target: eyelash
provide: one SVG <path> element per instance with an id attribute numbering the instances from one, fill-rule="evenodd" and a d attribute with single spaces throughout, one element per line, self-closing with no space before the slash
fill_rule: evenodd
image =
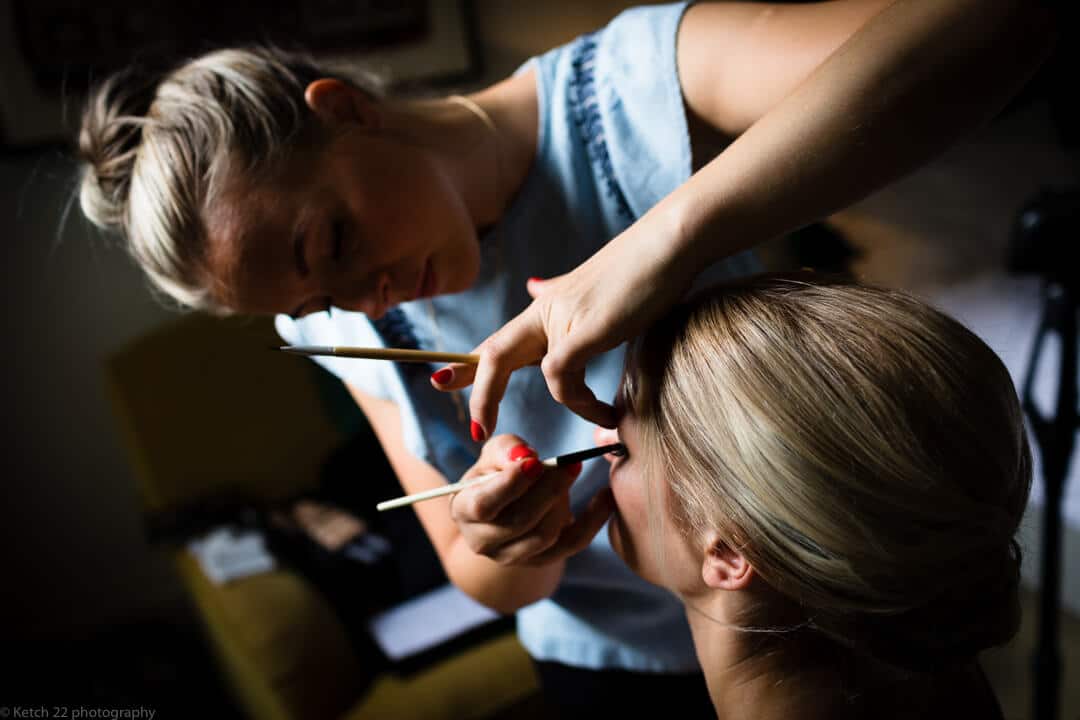
<path id="1" fill-rule="evenodd" d="M 612 468 L 619 466 L 626 462 L 629 456 L 629 451 L 625 451 L 620 454 L 615 454 L 612 464 Z"/>

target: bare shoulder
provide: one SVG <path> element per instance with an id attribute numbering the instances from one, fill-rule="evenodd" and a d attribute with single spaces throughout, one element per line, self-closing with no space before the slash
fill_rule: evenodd
<path id="1" fill-rule="evenodd" d="M 736 137 L 787 95 L 868 20 L 894 0 L 833 0 L 807 4 L 776 4 L 753 2 L 696 3 L 687 10 L 680 25 L 677 40 L 677 62 L 680 81 L 688 110 L 728 137 Z"/>

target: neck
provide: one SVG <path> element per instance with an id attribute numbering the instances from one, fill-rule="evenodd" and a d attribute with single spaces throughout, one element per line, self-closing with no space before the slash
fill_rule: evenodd
<path id="1" fill-rule="evenodd" d="M 839 716 L 843 701 L 837 675 L 829 665 L 810 655 L 811 649 L 795 637 L 798 633 L 768 637 L 731 628 L 728 624 L 737 624 L 734 612 L 723 595 L 687 600 L 687 614 L 699 661 L 703 669 L 711 699 L 719 719 L 753 717 L 759 720 L 790 719 L 806 720 Z"/>

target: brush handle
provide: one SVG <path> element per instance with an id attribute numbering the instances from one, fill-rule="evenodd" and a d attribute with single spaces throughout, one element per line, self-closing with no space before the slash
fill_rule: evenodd
<path id="1" fill-rule="evenodd" d="M 327 356 L 411 362 L 454 363 L 479 364 L 479 356 L 474 354 L 454 353 L 435 351 L 387 348 L 346 347 L 344 346 L 283 346 L 278 349 L 287 353 L 309 356 Z"/>
<path id="2" fill-rule="evenodd" d="M 379 512 L 406 506 L 426 500 L 458 492 L 471 485 L 487 481 L 499 475 L 499 471 L 478 477 L 468 479 L 430 490 L 378 503 L 376 508 Z M 616 443 L 575 452 L 549 458 L 541 461 L 542 465 L 550 468 L 563 467 L 588 459 L 608 453 L 625 454 L 625 447 L 621 444 Z"/>

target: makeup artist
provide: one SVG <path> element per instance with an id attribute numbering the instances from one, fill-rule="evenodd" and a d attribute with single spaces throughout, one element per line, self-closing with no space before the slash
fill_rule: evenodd
<path id="1" fill-rule="evenodd" d="M 344 381 L 368 418 L 407 494 L 495 470 L 503 477 L 414 507 L 451 580 L 482 603 L 518 616 L 518 633 L 537 666 L 546 694 L 561 718 L 635 712 L 677 694 L 688 718 L 713 716 L 681 604 L 628 571 L 599 531 L 613 508 L 602 463 L 547 471 L 535 459 L 591 446 L 594 422 L 609 426 L 623 355 L 619 346 L 680 298 L 692 283 L 757 271 L 749 247 L 849 204 L 928 159 L 1000 108 L 1035 69 L 1053 42 L 1049 12 L 1024 0 L 839 0 L 805 5 L 730 3 L 658 6 L 627 11 L 603 29 L 530 60 L 513 77 L 469 96 L 406 102 L 383 97 L 369 77 L 343 77 L 302 58 L 262 49 L 214 51 L 158 76 L 132 70 L 106 82 L 89 100 L 79 141 L 85 168 L 79 197 L 84 213 L 98 226 L 121 233 L 156 289 L 184 306 L 219 313 L 276 314 L 279 333 L 292 344 L 379 346 L 465 351 L 479 346 L 480 365 L 443 367 L 324 357 L 317 360 Z"/>

